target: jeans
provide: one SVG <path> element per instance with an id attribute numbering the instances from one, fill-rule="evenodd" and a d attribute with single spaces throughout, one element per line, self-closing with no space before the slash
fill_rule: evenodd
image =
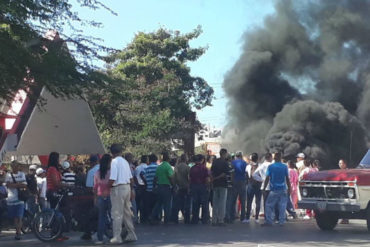
<path id="1" fill-rule="evenodd" d="M 164 213 L 164 223 L 168 223 L 170 218 L 171 208 L 171 195 L 172 197 L 171 189 L 170 185 L 163 185 L 159 184 L 157 188 L 157 200 L 152 213 L 151 218 L 155 221 L 157 221 L 161 220 L 157 216 L 161 215 L 162 209 L 163 207 Z"/>
<path id="2" fill-rule="evenodd" d="M 190 185 L 192 204 L 192 219 L 191 223 L 193 224 L 197 224 L 199 220 L 199 215 L 200 207 L 202 207 L 202 223 L 204 224 L 208 223 L 210 217 L 209 216 L 209 194 L 207 190 L 207 186 L 204 184 L 192 184 Z"/>
<path id="3" fill-rule="evenodd" d="M 189 222 L 190 224 L 190 217 L 191 197 L 187 188 L 183 188 L 178 190 L 175 194 L 173 199 L 172 216 L 172 221 L 178 223 L 178 217 L 179 211 L 181 211 L 184 218 L 184 223 L 188 224 Z"/>
<path id="4" fill-rule="evenodd" d="M 247 194 L 247 204 L 246 219 L 250 219 L 251 212 L 253 199 L 255 198 L 255 206 L 256 204 L 255 211 L 255 219 L 258 219 L 260 210 L 261 203 L 261 199 L 262 193 L 260 187 L 262 186 L 259 184 L 250 184 L 248 185 Z"/>
<path id="5" fill-rule="evenodd" d="M 136 192 L 135 201 L 136 199 L 137 212 L 140 216 L 140 223 L 144 223 L 147 222 L 148 218 L 148 215 L 146 210 L 145 209 L 145 185 L 140 185 L 136 188 Z"/>
<path id="6" fill-rule="evenodd" d="M 224 222 L 226 206 L 227 192 L 227 188 L 223 187 L 215 187 L 213 190 L 213 210 L 212 223 L 216 224 L 217 223 L 222 223 Z"/>
<path id="7" fill-rule="evenodd" d="M 285 223 L 286 217 L 285 212 L 287 204 L 287 191 L 285 190 L 281 190 L 279 191 L 270 191 L 270 192 L 267 198 L 265 215 L 266 215 L 265 219 L 265 223 L 268 224 L 272 224 L 274 220 L 275 215 L 274 211 L 277 204 L 279 211 L 279 224 L 281 224 Z"/>
<path id="8" fill-rule="evenodd" d="M 98 196 L 97 199 L 97 205 L 99 213 L 98 214 L 98 219 L 97 236 L 99 241 L 103 241 L 103 237 L 108 223 L 108 217 L 110 213 L 111 207 L 111 201 L 109 196 L 107 197 Z"/>
<path id="9" fill-rule="evenodd" d="M 227 199 L 226 214 L 225 216 L 226 220 L 230 221 L 234 221 L 235 217 L 235 211 L 237 199 L 239 198 L 241 205 L 241 211 L 240 220 L 243 221 L 245 216 L 245 212 L 246 192 L 246 182 L 244 181 L 234 181 L 233 187 L 232 189 L 228 189 Z"/>

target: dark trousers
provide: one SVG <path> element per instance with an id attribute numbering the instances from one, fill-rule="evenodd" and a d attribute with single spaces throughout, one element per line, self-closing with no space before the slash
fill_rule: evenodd
<path id="1" fill-rule="evenodd" d="M 294 208 L 292 202 L 290 195 L 288 195 L 287 201 L 287 205 L 286 209 L 291 216 L 296 217 L 296 213 Z"/>
<path id="2" fill-rule="evenodd" d="M 154 220 L 160 220 L 157 215 L 161 215 L 162 209 L 163 207 L 164 213 L 164 223 L 168 223 L 170 218 L 171 208 L 171 198 L 172 196 L 171 189 L 170 185 L 158 185 L 157 190 L 157 200 L 154 207 L 151 217 Z"/>
<path id="3" fill-rule="evenodd" d="M 205 224 L 209 222 L 209 193 L 207 190 L 207 186 L 204 184 L 191 184 L 190 187 L 192 203 L 192 218 L 191 223 L 196 225 L 199 221 L 199 215 L 200 207 L 202 207 L 202 223 Z"/>
<path id="4" fill-rule="evenodd" d="M 145 211 L 147 216 L 150 217 L 153 211 L 156 201 L 157 196 L 156 195 L 153 191 L 145 191 L 145 195 L 144 199 L 145 205 Z"/>
<path id="5" fill-rule="evenodd" d="M 187 188 L 183 189 L 180 189 L 176 191 L 173 198 L 172 217 L 172 221 L 176 222 L 177 224 L 178 220 L 178 215 L 180 211 L 181 211 L 184 218 L 184 223 L 186 224 L 190 223 L 190 216 L 191 198 L 189 192 Z"/>
<path id="6" fill-rule="evenodd" d="M 261 189 L 261 185 L 259 184 L 250 184 L 248 185 L 247 194 L 247 204 L 246 219 L 250 219 L 251 212 L 253 199 L 255 198 L 255 206 L 256 204 L 255 211 L 255 219 L 258 219 L 260 210 L 261 202 L 261 198 L 262 194 Z"/>
<path id="7" fill-rule="evenodd" d="M 145 185 L 138 185 L 140 186 L 136 187 L 136 193 L 135 197 L 137 209 L 137 213 L 140 214 L 140 223 L 146 223 L 148 220 L 148 215 L 146 210 L 145 209 L 145 192 L 146 194 L 145 188 L 146 190 Z"/>
<path id="8" fill-rule="evenodd" d="M 236 206 L 237 199 L 239 198 L 241 205 L 241 211 L 240 220 L 243 221 L 246 213 L 245 209 L 246 197 L 246 182 L 244 181 L 234 181 L 233 186 L 233 188 L 229 188 L 228 190 L 226 212 L 225 217 L 226 221 L 232 222 L 235 218 Z"/>

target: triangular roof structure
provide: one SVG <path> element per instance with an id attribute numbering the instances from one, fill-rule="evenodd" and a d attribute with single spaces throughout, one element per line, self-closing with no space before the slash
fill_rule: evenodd
<path id="1" fill-rule="evenodd" d="M 51 152 L 55 151 L 61 154 L 89 154 L 96 153 L 103 154 L 105 150 L 100 137 L 92 115 L 91 111 L 87 102 L 81 99 L 68 99 L 56 98 L 47 90 L 43 88 L 40 94 L 41 99 L 46 100 L 46 104 L 41 106 L 34 105 L 31 113 L 19 138 L 18 144 L 15 152 L 11 153 L 15 155 L 47 155 Z"/>
<path id="2" fill-rule="evenodd" d="M 360 162 L 359 166 L 362 167 L 370 167 L 370 150 L 368 150 L 366 154 L 364 156 Z"/>

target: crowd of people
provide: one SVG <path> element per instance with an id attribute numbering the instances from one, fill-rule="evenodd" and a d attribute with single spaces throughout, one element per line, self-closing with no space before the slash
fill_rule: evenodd
<path id="1" fill-rule="evenodd" d="M 254 215 L 255 222 L 268 227 L 276 223 L 282 227 L 287 219 L 286 211 L 292 218 L 297 218 L 297 203 L 299 199 L 299 182 L 305 174 L 318 171 L 320 167 L 319 160 L 309 161 L 304 153 L 298 153 L 295 160 L 284 160 L 281 153 L 265 153 L 262 158 L 256 153 L 245 156 L 241 151 L 231 154 L 225 149 L 220 150 L 219 157 L 199 154 L 189 158 L 184 154 L 177 158 L 173 157 L 167 152 L 163 152 L 159 158 L 156 154 L 142 155 L 138 161 L 131 153 L 123 154 L 122 146 L 114 143 L 110 149 L 110 154 L 98 155 L 91 155 L 89 159 L 90 168 L 85 175 L 78 176 L 72 169 L 70 161 L 60 162 L 59 153 L 53 152 L 49 156 L 47 169 L 31 165 L 27 175 L 21 171 L 21 165 L 17 162 L 12 162 L 11 171 L 4 174 L 3 184 L 0 188 L 0 199 L 6 200 L 8 216 L 14 219 L 17 240 L 21 239 L 21 227 L 25 201 L 20 198 L 21 190 L 28 188 L 29 195 L 26 201 L 30 208 L 37 206 L 41 208 L 55 208 L 58 201 L 56 194 L 59 189 L 83 186 L 91 190 L 94 195 L 94 204 L 98 211 L 97 234 L 97 244 L 103 244 L 107 218 L 111 214 L 113 235 L 109 243 L 118 243 L 136 241 L 135 224 L 179 224 L 181 214 L 184 224 L 210 224 L 216 227 L 221 227 L 239 220 L 247 225 Z M 304 216 L 305 220 L 313 217 L 313 212 L 307 210 Z M 341 169 L 346 169 L 346 161 L 342 159 L 339 163 Z M 121 238 L 122 224 L 127 232 L 125 239 Z M 90 239 L 91 236 L 84 234 L 83 239 Z M 259 221 L 263 214 L 264 222 Z M 68 239 L 62 236 L 62 240 Z"/>

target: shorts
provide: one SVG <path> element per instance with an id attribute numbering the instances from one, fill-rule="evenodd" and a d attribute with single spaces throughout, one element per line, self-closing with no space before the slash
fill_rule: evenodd
<path id="1" fill-rule="evenodd" d="M 8 210 L 8 217 L 11 218 L 23 218 L 24 212 L 24 203 L 20 203 L 22 204 L 13 205 L 9 205 L 7 206 Z"/>

